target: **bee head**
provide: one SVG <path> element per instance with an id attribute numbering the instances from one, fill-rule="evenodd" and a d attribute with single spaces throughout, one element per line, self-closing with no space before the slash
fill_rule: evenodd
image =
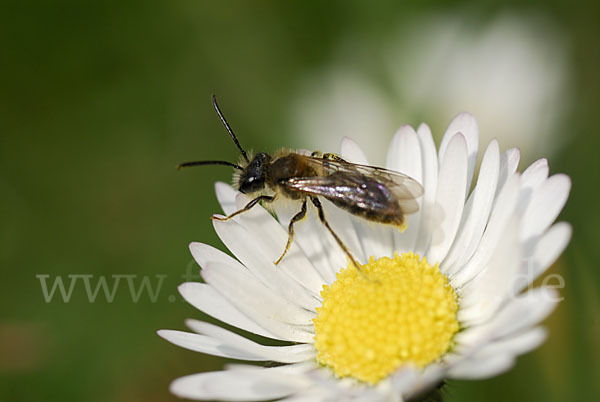
<path id="1" fill-rule="evenodd" d="M 262 190 L 265 186 L 265 181 L 266 171 L 271 158 L 271 156 L 265 153 L 257 153 L 241 174 L 239 178 L 239 192 L 246 194 Z"/>

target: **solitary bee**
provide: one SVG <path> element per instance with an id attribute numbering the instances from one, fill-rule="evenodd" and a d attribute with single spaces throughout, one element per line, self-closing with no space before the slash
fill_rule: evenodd
<path id="1" fill-rule="evenodd" d="M 403 231 L 406 227 L 405 216 L 417 211 L 419 207 L 415 199 L 423 195 L 423 187 L 413 179 L 403 174 L 382 168 L 351 163 L 332 153 L 313 152 L 310 156 L 296 152 L 283 150 L 273 155 L 261 152 L 249 158 L 221 111 L 213 94 L 212 101 L 213 107 L 241 154 L 241 161 L 237 164 L 226 161 L 213 160 L 189 162 L 178 165 L 178 169 L 186 167 L 204 165 L 224 165 L 232 167 L 238 171 L 234 176 L 234 186 L 242 193 L 252 195 L 253 199 L 241 209 L 225 217 L 212 216 L 212 219 L 225 221 L 249 210 L 259 203 L 271 203 L 281 197 L 301 202 L 300 210 L 291 219 L 288 225 L 288 241 L 282 254 L 274 263 L 279 264 L 291 246 L 294 235 L 294 225 L 306 216 L 308 199 L 317 210 L 319 219 L 331 234 L 344 252 L 358 269 L 358 264 L 348 249 L 326 220 L 322 205 L 318 197 L 322 197 L 352 214 L 373 222 L 392 225 Z"/>

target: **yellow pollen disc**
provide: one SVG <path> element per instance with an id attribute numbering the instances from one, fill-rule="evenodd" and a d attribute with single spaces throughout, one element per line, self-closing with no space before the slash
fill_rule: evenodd
<path id="1" fill-rule="evenodd" d="M 453 337 L 460 327 L 457 318 L 458 305 L 456 294 L 436 264 L 433 268 L 425 259 L 419 261 L 419 256 L 410 252 L 392 258 L 384 257 L 377 260 L 373 258 L 361 268 L 370 280 L 360 273 L 351 265 L 339 272 L 335 281 L 331 286 L 325 285 L 321 293 L 323 304 L 317 310 L 317 317 L 313 320 L 315 329 L 314 344 L 318 352 L 317 358 L 318 362 L 331 368 L 340 377 L 350 376 L 362 381 L 374 384 L 386 377 L 401 366 L 408 365 L 422 367 L 438 359 L 449 349 Z"/>

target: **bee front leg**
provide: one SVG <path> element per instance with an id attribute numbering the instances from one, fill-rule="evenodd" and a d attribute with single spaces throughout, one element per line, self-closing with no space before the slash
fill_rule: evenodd
<path id="1" fill-rule="evenodd" d="M 294 233 L 293 225 L 297 222 L 301 220 L 305 217 L 307 209 L 307 202 L 305 197 L 302 204 L 301 209 L 298 213 L 293 216 L 289 223 L 288 228 L 288 240 L 285 248 L 282 254 L 273 264 L 278 265 L 288 251 L 293 241 Z"/>
<path id="2" fill-rule="evenodd" d="M 255 198 L 248 202 L 245 207 L 225 217 L 212 216 L 211 219 L 216 220 L 222 221 L 226 221 L 244 212 L 248 211 L 257 204 L 262 201 L 268 203 L 273 202 L 276 197 L 274 196 L 267 196 L 263 195 Z"/>

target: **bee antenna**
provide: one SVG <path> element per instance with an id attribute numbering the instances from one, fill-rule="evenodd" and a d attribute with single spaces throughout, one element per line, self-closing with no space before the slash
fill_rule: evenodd
<path id="1" fill-rule="evenodd" d="M 195 161 L 191 162 L 188 162 L 177 165 L 178 170 L 183 168 L 195 166 L 210 165 L 223 165 L 232 167 L 239 170 L 244 170 L 242 167 L 236 164 L 226 161 Z"/>
<path id="2" fill-rule="evenodd" d="M 245 151 L 240 144 L 236 136 L 228 123 L 225 118 L 218 105 L 215 95 L 213 93 L 212 98 L 212 102 L 213 106 L 219 117 L 221 121 L 230 135 L 236 146 L 237 146 L 246 162 L 250 162 Z"/>

